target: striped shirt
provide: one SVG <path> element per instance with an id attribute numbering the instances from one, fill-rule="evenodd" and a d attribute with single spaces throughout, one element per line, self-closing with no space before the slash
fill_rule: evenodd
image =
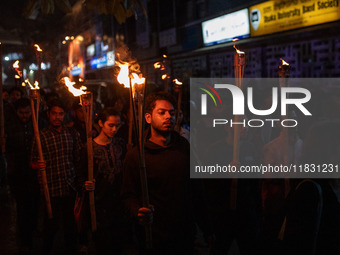
<path id="1" fill-rule="evenodd" d="M 61 133 L 51 127 L 47 127 L 40 132 L 40 136 L 44 160 L 46 161 L 46 173 L 49 190 L 51 197 L 64 197 L 70 194 L 70 191 L 76 189 L 75 181 L 76 173 L 76 169 L 75 168 L 80 166 L 80 156 L 81 144 L 79 132 L 71 128 L 63 127 Z M 39 158 L 34 140 L 32 156 L 32 162 L 37 162 Z"/>

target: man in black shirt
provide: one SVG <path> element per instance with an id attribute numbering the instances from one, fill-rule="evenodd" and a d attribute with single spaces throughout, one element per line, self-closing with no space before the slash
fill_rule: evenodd
<path id="1" fill-rule="evenodd" d="M 124 163 L 122 194 L 126 206 L 132 217 L 136 219 L 142 226 L 152 223 L 152 229 L 153 247 L 152 254 L 184 254 L 188 255 L 193 253 L 193 244 L 195 236 L 195 221 L 197 220 L 202 223 L 200 216 L 205 213 L 205 205 L 201 195 L 202 191 L 200 184 L 197 180 L 190 180 L 190 149 L 188 141 L 177 133 L 172 131 L 175 119 L 174 108 L 174 101 L 169 93 L 160 92 L 149 96 L 146 100 L 145 110 L 146 108 L 145 119 L 150 126 L 145 137 L 145 155 L 147 178 L 151 208 L 142 207 L 142 197 L 141 186 L 139 176 L 138 153 L 138 149 L 135 148 L 128 152 Z M 206 234 L 208 230 L 207 224 L 200 224 Z M 143 233 L 143 229 L 136 229 Z"/>

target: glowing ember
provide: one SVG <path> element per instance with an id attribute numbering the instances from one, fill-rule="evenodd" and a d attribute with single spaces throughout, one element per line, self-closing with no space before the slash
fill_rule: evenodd
<path id="1" fill-rule="evenodd" d="M 42 50 L 39 46 L 38 44 L 34 44 L 34 48 L 35 46 L 37 50 L 39 52 L 43 51 Z"/>
<path id="2" fill-rule="evenodd" d="M 177 80 L 179 79 L 174 79 L 173 82 L 177 85 L 182 85 L 183 83 L 179 81 Z"/>
<path id="3" fill-rule="evenodd" d="M 167 75 L 167 74 L 163 74 L 162 77 L 163 81 L 164 80 L 169 77 Z"/>
<path id="4" fill-rule="evenodd" d="M 238 50 L 235 45 L 233 46 L 238 54 L 244 54 L 245 52 Z"/>
<path id="5" fill-rule="evenodd" d="M 143 77 L 139 77 L 136 73 L 132 73 L 132 75 L 133 77 L 131 81 L 133 85 L 135 84 L 140 85 L 145 83 L 145 78 Z"/>
<path id="6" fill-rule="evenodd" d="M 163 58 L 167 58 L 167 55 L 163 54 Z"/>
<path id="7" fill-rule="evenodd" d="M 282 65 L 288 65 L 289 67 L 289 64 L 281 58 L 279 59 L 282 61 Z"/>
<path id="8" fill-rule="evenodd" d="M 123 64 L 125 65 L 120 65 L 121 68 L 119 73 L 117 77 L 117 79 L 120 84 L 124 84 L 124 87 L 128 88 L 130 87 L 129 74 L 129 65 L 127 64 Z"/>
<path id="9" fill-rule="evenodd" d="M 23 81 L 21 85 L 23 86 L 21 87 L 23 87 L 27 86 L 26 85 L 25 81 L 24 83 Z"/>
<path id="10" fill-rule="evenodd" d="M 83 94 L 86 94 L 86 92 L 84 92 L 84 87 L 85 89 L 87 88 L 83 86 L 79 89 L 74 88 L 73 86 L 75 83 L 76 82 L 71 82 L 68 77 L 64 77 L 63 79 L 64 79 L 65 84 L 68 88 L 69 91 L 75 96 L 79 96 Z"/>
<path id="11" fill-rule="evenodd" d="M 15 75 L 15 79 L 20 79 L 20 76 L 19 75 Z"/>

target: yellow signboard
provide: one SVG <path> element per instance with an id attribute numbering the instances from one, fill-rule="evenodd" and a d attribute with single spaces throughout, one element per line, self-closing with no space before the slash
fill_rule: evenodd
<path id="1" fill-rule="evenodd" d="M 275 0 L 273 1 L 269 1 L 253 6 L 249 8 L 249 17 L 251 25 L 251 36 L 258 36 L 268 34 L 304 27 L 315 25 L 328 22 L 335 21 L 340 19 L 340 8 L 339 4 L 340 0 Z"/>

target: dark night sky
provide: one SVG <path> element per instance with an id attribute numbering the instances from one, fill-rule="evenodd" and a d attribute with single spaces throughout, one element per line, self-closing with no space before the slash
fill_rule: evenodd
<path id="1" fill-rule="evenodd" d="M 12 38 L 10 37 L 18 38 L 26 44 L 31 41 L 39 42 L 47 40 L 53 40 L 56 34 L 62 31 L 63 27 L 62 22 L 62 17 L 65 15 L 56 7 L 54 14 L 44 15 L 40 13 L 35 19 L 28 19 L 24 18 L 23 13 L 24 7 L 28 0 L 17 0 L 13 1 L 7 0 L 5 1 L 1 1 L 0 6 L 0 40 L 6 41 L 7 40 Z"/>

